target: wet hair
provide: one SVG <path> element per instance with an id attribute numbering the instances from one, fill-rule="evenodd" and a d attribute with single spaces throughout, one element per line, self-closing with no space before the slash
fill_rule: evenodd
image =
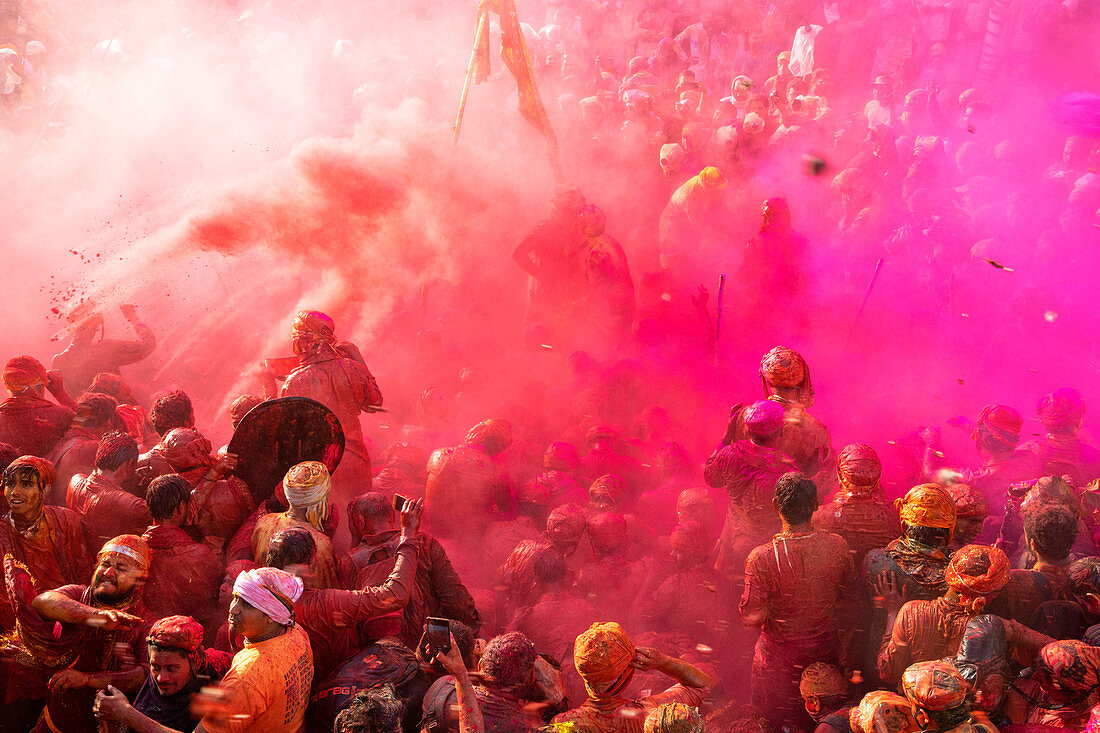
<path id="1" fill-rule="evenodd" d="M 397 695 L 392 685 L 386 684 L 357 693 L 343 710 L 337 715 L 333 729 L 334 733 L 399 733 L 402 729 L 402 720 L 404 713 L 404 703 Z"/>
<path id="2" fill-rule="evenodd" d="M 17 458 L 23 454 L 15 447 L 8 443 L 4 443 L 0 442 L 0 465 L 5 469 Z"/>
<path id="3" fill-rule="evenodd" d="M 503 688 L 514 688 L 527 684 L 531 679 L 537 654 L 531 641 L 521 632 L 510 632 L 494 638 L 487 644 L 481 656 L 480 670 L 497 685 Z"/>
<path id="4" fill-rule="evenodd" d="M 86 415 L 84 422 L 84 428 L 98 428 L 109 424 L 116 418 L 117 402 L 115 398 L 107 394 L 92 392 L 86 392 L 80 396 L 77 405 L 77 413 Z"/>
<path id="5" fill-rule="evenodd" d="M 1100 558 L 1091 556 L 1078 559 L 1072 563 L 1068 571 L 1069 587 L 1074 596 L 1081 598 L 1088 593 L 1100 594 Z"/>
<path id="6" fill-rule="evenodd" d="M 1071 511 L 1059 505 L 1046 503 L 1036 506 L 1030 511 L 1026 512 L 1023 518 L 1026 537 L 1033 542 L 1039 555 L 1050 560 L 1063 560 L 1069 557 L 1078 533 L 1078 519 Z"/>
<path id="7" fill-rule="evenodd" d="M 308 530 L 298 527 L 294 527 L 277 532 L 272 536 L 266 553 L 265 562 L 266 566 L 283 569 L 290 565 L 302 565 L 309 564 L 316 552 L 316 541 Z"/>
<path id="8" fill-rule="evenodd" d="M 136 460 L 138 456 L 138 448 L 135 439 L 127 433 L 115 431 L 106 434 L 101 439 L 95 458 L 95 468 L 110 471 L 116 470 L 128 462 Z"/>
<path id="9" fill-rule="evenodd" d="M 474 652 L 476 639 L 472 631 L 468 626 L 461 622 L 453 619 L 449 619 L 450 631 L 455 641 L 464 660 L 470 660 Z"/>
<path id="10" fill-rule="evenodd" d="M 927 729 L 942 731 L 953 730 L 965 723 L 970 719 L 971 713 L 971 708 L 969 704 L 965 702 L 955 707 L 940 711 L 922 709 L 929 717 L 930 723 Z"/>
<path id="11" fill-rule="evenodd" d="M 157 434 L 162 437 L 174 428 L 189 427 L 194 423 L 194 413 L 191 401 L 187 394 L 178 389 L 163 395 L 155 400 L 150 410 L 150 419 Z"/>
<path id="12" fill-rule="evenodd" d="M 28 465 L 22 465 L 11 469 L 5 469 L 3 473 L 3 485 L 7 487 L 13 487 L 19 482 L 36 484 L 42 491 L 48 487 L 43 486 L 43 480 L 39 472 L 35 467 Z"/>
<path id="13" fill-rule="evenodd" d="M 563 554 L 555 549 L 549 549 L 538 554 L 533 562 L 533 571 L 536 581 L 541 584 L 549 584 L 561 581 L 567 577 L 568 571 Z"/>
<path id="14" fill-rule="evenodd" d="M 903 532 L 905 537 L 924 545 L 931 547 L 946 546 L 949 542 L 951 534 L 951 530 L 947 528 L 943 528 L 925 527 L 904 523 Z"/>
<path id="15" fill-rule="evenodd" d="M 170 517 L 180 504 L 188 501 L 191 491 L 191 486 L 182 476 L 173 473 L 159 476 L 153 479 L 149 485 L 146 494 L 146 503 L 154 520 L 161 521 Z"/>
<path id="16" fill-rule="evenodd" d="M 774 494 L 780 515 L 790 524 L 801 524 L 809 521 L 819 505 L 816 486 L 812 480 L 798 472 L 788 472 L 779 478 L 775 487 Z"/>

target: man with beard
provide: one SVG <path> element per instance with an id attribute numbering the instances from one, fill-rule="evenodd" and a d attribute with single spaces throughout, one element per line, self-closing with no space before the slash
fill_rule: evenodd
<path id="1" fill-rule="evenodd" d="M 0 442 L 11 444 L 22 454 L 45 456 L 51 451 L 69 427 L 75 414 L 75 404 L 65 389 L 59 372 L 50 372 L 34 357 L 24 355 L 10 359 L 4 367 L 2 380 L 11 397 L 0 404 Z M 57 404 L 46 399 L 44 394 L 47 390 L 55 397 Z"/>
<path id="2" fill-rule="evenodd" d="M 98 728 L 91 711 L 96 691 L 112 687 L 135 694 L 146 678 L 144 641 L 152 622 L 141 598 L 150 557 L 146 542 L 134 535 L 123 535 L 108 540 L 97 556 L 97 565 L 89 586 L 67 585 L 40 594 L 19 610 L 18 640 L 39 666 L 57 670 L 49 679 L 47 703 L 34 732 L 94 733 Z M 128 645 L 131 653 L 117 653 L 117 645 Z M 24 580 L 17 577 L 17 586 L 23 587 Z"/>
<path id="3" fill-rule="evenodd" d="M 148 357 L 156 347 L 156 340 L 152 331 L 138 319 L 134 305 L 124 304 L 119 307 L 124 317 L 132 326 L 138 338 L 134 340 L 106 339 L 93 340 L 104 324 L 103 314 L 86 308 L 70 317 L 72 328 L 72 341 L 65 350 L 53 357 L 52 366 L 63 374 L 70 385 L 78 392 L 85 390 L 96 375 L 102 372 L 119 374 L 121 366 L 138 362 Z"/>
<path id="4" fill-rule="evenodd" d="M 291 344 L 294 353 L 298 358 L 298 367 L 283 377 L 265 366 L 265 397 L 273 397 L 276 379 L 286 379 L 278 391 L 278 397 L 301 396 L 316 400 L 334 412 L 344 432 L 345 450 L 337 474 L 332 477 L 335 498 L 339 504 L 344 504 L 370 485 L 373 473 L 359 421 L 360 412 L 374 413 L 381 407 L 383 396 L 357 348 L 349 342 L 339 342 L 335 336 L 333 319 L 318 311 L 298 311 L 293 322 Z"/>
<path id="5" fill-rule="evenodd" d="M 780 529 L 780 520 L 772 503 L 776 482 L 783 475 L 797 470 L 795 463 L 777 447 L 784 418 L 783 407 L 765 399 L 737 412 L 735 417 L 744 427 L 748 439 L 724 440 L 723 445 L 708 458 L 703 477 L 709 486 L 726 489 L 730 498 L 725 524 L 718 542 L 716 569 L 731 578 L 744 573 L 744 562 L 752 548 L 759 545 Z M 733 437 L 727 430 L 727 438 Z"/>
<path id="6" fill-rule="evenodd" d="M 95 549 L 102 547 L 106 540 L 119 534 L 140 534 L 153 522 L 145 501 L 123 488 L 134 484 L 138 452 L 136 442 L 128 433 L 112 432 L 104 436 L 97 450 L 94 471 L 89 475 L 75 474 L 69 486 L 66 499 L 69 508 L 82 516 L 89 547 Z"/>

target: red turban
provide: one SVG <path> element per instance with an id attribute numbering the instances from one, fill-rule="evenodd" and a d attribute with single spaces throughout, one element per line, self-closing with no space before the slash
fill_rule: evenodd
<path id="1" fill-rule="evenodd" d="M 1082 421 L 1086 410 L 1086 405 L 1079 392 L 1072 388 L 1062 388 L 1042 397 L 1037 406 L 1037 413 L 1040 422 L 1048 429 L 1055 429 L 1075 426 Z"/>
<path id="2" fill-rule="evenodd" d="M 597 478 L 589 487 L 588 494 L 591 501 L 600 501 L 617 506 L 621 506 L 628 493 L 626 483 L 622 477 L 612 474 L 606 474 Z"/>
<path id="3" fill-rule="evenodd" d="M 546 533 L 555 543 L 564 544 L 579 542 L 586 528 L 587 523 L 584 514 L 576 505 L 566 504 L 554 508 L 548 515 Z"/>
<path id="4" fill-rule="evenodd" d="M 998 548 L 973 544 L 962 547 L 953 554 L 945 571 L 944 578 L 949 587 L 964 595 L 970 596 L 994 594 L 1002 589 L 1008 582 L 1011 570 L 1011 565 L 1006 554 Z"/>
<path id="5" fill-rule="evenodd" d="M 534 572 L 535 562 L 542 554 L 553 549 L 549 543 L 535 540 L 522 540 L 512 551 L 508 557 L 498 570 L 498 575 L 502 585 L 512 591 L 522 594 L 530 593 L 535 587 L 537 581 Z"/>
<path id="6" fill-rule="evenodd" d="M 532 504 L 540 506 L 547 506 L 551 503 L 552 497 L 552 493 L 550 485 L 554 479 L 548 478 L 548 474 L 540 474 L 539 476 L 526 482 L 518 489 L 516 497 L 517 503 L 523 503 Z"/>
<path id="7" fill-rule="evenodd" d="M 978 435 L 983 433 L 1009 447 L 1014 447 L 1018 444 L 1023 423 L 1022 418 L 1018 411 L 1009 406 L 1001 405 L 987 405 L 979 412 L 976 426 L 971 437 L 976 439 Z"/>
<path id="8" fill-rule="evenodd" d="M 144 539 L 136 535 L 127 534 L 118 536 L 106 542 L 97 554 L 97 561 L 108 555 L 115 555 L 124 557 L 131 561 L 136 562 L 141 570 L 148 571 L 151 559 L 151 554 L 148 546 Z"/>
<path id="9" fill-rule="evenodd" d="M 808 367 L 802 356 L 793 350 L 782 346 L 777 346 L 771 350 L 762 358 L 759 372 L 764 385 L 765 395 L 770 396 L 773 392 L 773 387 L 798 388 L 798 402 L 805 407 L 813 406 L 814 391 Z"/>
<path id="10" fill-rule="evenodd" d="M 295 316 L 292 327 L 294 332 L 309 334 L 327 343 L 332 344 L 336 342 L 334 331 L 334 320 L 322 312 L 304 310 L 298 312 Z"/>
<path id="11" fill-rule="evenodd" d="M 802 696 L 828 696 L 846 694 L 848 687 L 848 683 L 840 669 L 833 665 L 823 662 L 815 662 L 806 667 L 802 672 L 799 685 L 799 691 Z"/>
<path id="12" fill-rule="evenodd" d="M 153 624 L 146 639 L 147 643 L 158 647 L 180 649 L 187 652 L 192 665 L 192 671 L 197 674 L 205 666 L 206 658 L 203 642 L 204 630 L 201 624 L 190 616 L 174 615 L 159 620 Z"/>
<path id="13" fill-rule="evenodd" d="M 57 470 L 49 460 L 31 455 L 25 455 L 15 459 L 4 471 L 5 484 L 8 476 L 17 469 L 26 467 L 34 469 L 38 475 L 41 488 L 43 492 L 51 488 L 57 479 Z"/>
<path id="14" fill-rule="evenodd" d="M 676 525 L 671 534 L 670 541 L 672 548 L 681 550 L 693 557 L 704 557 L 709 554 L 713 542 L 705 526 L 697 521 L 689 520 Z"/>
<path id="15" fill-rule="evenodd" d="M 783 407 L 774 401 L 768 400 L 762 400 L 746 407 L 743 413 L 743 419 L 748 432 L 755 436 L 761 437 L 776 434 L 784 424 L 785 414 Z"/>
<path id="16" fill-rule="evenodd" d="M 945 490 L 955 503 L 957 517 L 974 518 L 985 518 L 989 513 L 987 500 L 983 492 L 966 484 L 959 483 L 946 487 Z"/>
<path id="17" fill-rule="evenodd" d="M 631 679 L 634 669 L 632 665 L 636 652 L 633 642 L 618 623 L 611 622 L 605 623 L 597 622 L 576 638 L 574 648 L 574 663 L 583 680 L 590 697 L 597 699 L 614 694 L 622 690 Z"/>
<path id="18" fill-rule="evenodd" d="M 13 395 L 21 393 L 34 386 L 40 384 L 44 385 L 47 381 L 47 371 L 40 361 L 30 356 L 24 355 L 10 359 L 4 367 L 3 378 L 4 385 Z"/>
<path id="19" fill-rule="evenodd" d="M 511 445 L 513 438 L 511 425 L 507 420 L 492 418 L 476 424 L 465 436 L 464 443 L 468 445 L 480 445 L 491 456 L 496 455 Z"/>
<path id="20" fill-rule="evenodd" d="M 868 445 L 855 443 L 845 447 L 838 456 L 837 471 L 839 482 L 844 488 L 853 493 L 869 493 L 878 483 L 881 476 L 882 468 L 881 462 L 876 452 Z"/>
<path id="21" fill-rule="evenodd" d="M 909 490 L 903 499 L 896 500 L 894 505 L 898 508 L 901 521 L 912 526 L 953 529 L 955 525 L 956 511 L 954 501 L 938 484 L 927 483 L 916 486 Z"/>
<path id="22" fill-rule="evenodd" d="M 1100 684 L 1100 647 L 1092 647 L 1079 640 L 1064 640 L 1048 644 L 1041 650 L 1035 666 L 1041 682 L 1043 677 L 1057 683 L 1059 687 L 1073 691 L 1095 690 Z"/>
<path id="23" fill-rule="evenodd" d="M 570 442 L 556 442 L 550 444 L 544 453 L 543 460 L 543 468 L 548 471 L 554 470 L 567 471 L 576 469 L 579 464 L 579 457 L 576 449 Z"/>
<path id="24" fill-rule="evenodd" d="M 937 660 L 914 663 L 904 673 L 902 679 L 902 688 L 909 700 L 919 708 L 932 711 L 946 711 L 957 707 L 965 702 L 969 686 L 953 664 L 947 661 Z"/>
<path id="25" fill-rule="evenodd" d="M 624 517 L 616 513 L 606 512 L 593 516 L 588 522 L 588 532 L 594 549 L 605 554 L 626 544 L 628 536 L 628 526 Z"/>
<path id="26" fill-rule="evenodd" d="M 196 430 L 192 428 L 173 428 L 162 439 L 159 451 L 163 457 L 171 466 L 174 470 L 181 471 L 201 466 L 208 466 L 212 463 L 210 454 L 211 446 L 210 442 Z"/>

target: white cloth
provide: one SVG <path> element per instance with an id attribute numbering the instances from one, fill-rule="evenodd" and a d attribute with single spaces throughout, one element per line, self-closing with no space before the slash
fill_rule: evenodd
<path id="1" fill-rule="evenodd" d="M 814 44 L 816 37 L 823 28 L 818 25 L 802 25 L 797 29 L 792 46 L 788 68 L 795 77 L 804 77 L 810 74 L 814 68 Z"/>
<path id="2" fill-rule="evenodd" d="M 292 616 L 293 605 L 303 593 L 304 585 L 301 579 L 280 569 L 265 567 L 241 572 L 234 582 L 233 593 L 268 616 L 279 625 L 288 626 L 292 623 Z"/>

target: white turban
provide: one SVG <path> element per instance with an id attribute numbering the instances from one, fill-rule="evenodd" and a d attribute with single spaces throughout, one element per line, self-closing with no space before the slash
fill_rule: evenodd
<path id="1" fill-rule="evenodd" d="M 328 514 L 328 497 L 331 487 L 330 475 L 325 465 L 316 461 L 307 461 L 294 466 L 284 475 L 283 483 L 286 496 L 291 507 L 307 509 L 307 521 L 318 530 L 323 530 L 323 526 Z"/>
<path id="2" fill-rule="evenodd" d="M 241 572 L 236 578 L 232 592 L 268 616 L 279 625 L 288 626 L 293 622 L 293 606 L 303 593 L 304 585 L 301 579 L 283 570 L 267 567 Z"/>

